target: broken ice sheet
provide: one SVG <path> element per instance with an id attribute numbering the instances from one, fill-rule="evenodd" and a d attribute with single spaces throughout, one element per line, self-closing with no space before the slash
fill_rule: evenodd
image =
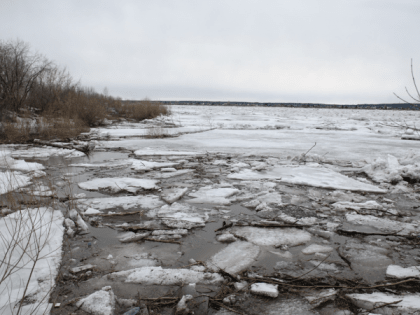
<path id="1" fill-rule="evenodd" d="M 411 235 L 413 234 L 418 235 L 420 232 L 420 227 L 414 225 L 410 223 L 408 223 L 381 218 L 376 217 L 371 215 L 346 214 L 346 220 L 351 223 L 361 225 L 367 225 L 375 228 L 381 231 L 390 233 L 394 233 L 398 235 Z"/>
<path id="2" fill-rule="evenodd" d="M 111 273 L 105 276 L 108 280 L 121 281 L 128 283 L 136 283 L 146 285 L 183 285 L 187 283 L 208 284 L 220 284 L 225 280 L 222 276 L 216 273 L 208 273 L 185 269 L 164 269 L 161 267 L 143 267 L 141 268 L 137 268 L 125 271 Z"/>
<path id="3" fill-rule="evenodd" d="M 264 246 L 279 246 L 284 245 L 295 246 L 307 243 L 311 240 L 311 234 L 303 230 L 294 228 L 271 228 L 271 229 L 255 227 L 238 227 L 233 230 L 233 234 L 243 238 L 257 245 Z"/>
<path id="4" fill-rule="evenodd" d="M 413 266 L 405 268 L 397 265 L 389 265 L 386 271 L 386 275 L 389 277 L 401 279 L 412 277 L 415 277 L 420 278 L 420 266 Z"/>
<path id="5" fill-rule="evenodd" d="M 375 307 L 375 313 L 384 314 L 417 314 L 420 310 L 420 294 L 413 294 L 397 295 L 386 293 L 378 292 L 367 294 L 347 294 L 347 297 L 357 306 L 366 309 L 371 309 Z M 376 308 L 381 305 L 386 305 L 384 304 L 389 304 L 383 307 Z"/>
<path id="6" fill-rule="evenodd" d="M 369 184 L 358 181 L 346 176 L 327 168 L 319 167 L 300 166 L 294 167 L 278 166 L 267 170 L 259 172 L 245 169 L 237 173 L 228 175 L 226 178 L 244 180 L 256 180 L 267 179 L 280 180 L 283 182 L 299 185 L 305 185 L 317 187 L 355 191 L 361 191 L 381 193 L 385 193 L 387 191 L 380 188 Z"/>
<path id="7" fill-rule="evenodd" d="M 156 184 L 160 182 L 157 180 L 147 179 L 131 178 L 127 178 L 124 177 L 120 178 L 98 178 L 85 182 L 79 183 L 78 186 L 82 189 L 94 191 L 97 190 L 101 190 L 108 191 L 112 193 L 116 193 L 124 191 L 135 193 L 144 189 L 147 190 L 156 189 L 160 188 Z"/>
<path id="8" fill-rule="evenodd" d="M 199 213 L 197 209 L 187 204 L 181 204 L 176 202 L 171 205 L 165 205 L 158 209 L 150 210 L 147 214 L 148 217 L 157 217 L 162 219 L 162 223 L 169 227 L 181 229 L 190 229 L 196 227 L 201 227 L 205 226 L 205 223 L 209 218 L 208 214 L 203 213 Z"/>
<path id="9" fill-rule="evenodd" d="M 187 201 L 190 203 L 200 203 L 217 204 L 228 205 L 232 202 L 227 198 L 239 192 L 239 190 L 234 188 L 215 188 L 211 186 L 201 187 L 198 191 L 189 194 L 190 197 L 196 197 Z"/>
<path id="10" fill-rule="evenodd" d="M 242 241 L 238 241 L 229 245 L 220 251 L 210 258 L 206 264 L 209 269 L 215 271 L 221 269 L 228 273 L 234 275 L 244 270 L 253 264 L 256 260 L 260 253 L 260 247 L 247 242 Z"/>
<path id="11" fill-rule="evenodd" d="M 181 198 L 188 190 L 188 188 L 172 188 L 170 189 L 164 189 L 161 194 L 161 198 L 165 201 L 171 204 Z"/>
<path id="12" fill-rule="evenodd" d="M 102 210 L 120 207 L 126 210 L 134 208 L 148 209 L 152 209 L 163 206 L 165 203 L 160 200 L 158 196 L 152 195 L 140 195 L 138 196 L 132 196 L 114 197 L 100 198 L 80 199 L 76 201 L 80 209 L 84 210 L 89 207 L 98 210 Z"/>

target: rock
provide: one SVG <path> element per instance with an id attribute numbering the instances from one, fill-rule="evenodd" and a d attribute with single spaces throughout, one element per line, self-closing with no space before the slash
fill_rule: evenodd
<path id="1" fill-rule="evenodd" d="M 279 293 L 278 289 L 278 285 L 269 284 L 265 283 L 255 283 L 251 285 L 251 287 L 250 292 L 254 294 L 259 295 L 275 298 L 277 297 Z"/>

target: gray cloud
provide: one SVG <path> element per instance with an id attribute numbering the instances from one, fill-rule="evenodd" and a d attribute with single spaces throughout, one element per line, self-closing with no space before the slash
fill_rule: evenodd
<path id="1" fill-rule="evenodd" d="M 97 0 L 85 1 L 75 0 L 19 1 L 3 0 L 0 6 L 0 27 L 3 39 L 19 38 L 31 44 L 33 48 L 64 66 L 84 84 L 102 90 L 106 85 L 112 94 L 126 98 L 187 99 L 324 102 L 335 103 L 396 102 L 392 92 L 404 93 L 404 86 L 411 84 L 409 71 L 410 59 L 414 58 L 418 76 L 420 79 L 420 43 L 416 40 L 419 23 L 420 3 L 416 0 L 361 0 L 227 1 L 125 1 Z"/>

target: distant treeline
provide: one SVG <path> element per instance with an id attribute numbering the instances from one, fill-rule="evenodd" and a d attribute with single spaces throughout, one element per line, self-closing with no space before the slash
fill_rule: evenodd
<path id="1" fill-rule="evenodd" d="M 385 104 L 365 104 L 349 105 L 333 104 L 311 103 L 270 103 L 248 102 L 230 102 L 216 101 L 218 102 L 210 101 L 158 101 L 162 104 L 167 105 L 192 105 L 215 106 L 251 106 L 278 107 L 290 107 L 313 108 L 331 108 L 342 109 L 340 108 L 349 109 L 378 109 L 401 110 L 420 110 L 420 104 L 395 103 Z M 125 102 L 131 102 L 130 100 Z"/>

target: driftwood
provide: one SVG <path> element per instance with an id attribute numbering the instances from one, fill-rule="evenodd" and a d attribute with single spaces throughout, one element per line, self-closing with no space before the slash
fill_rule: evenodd
<path id="1" fill-rule="evenodd" d="M 52 143 L 48 141 L 38 140 L 40 139 L 34 139 L 33 142 L 35 144 L 45 145 L 48 146 L 65 149 L 70 149 L 76 150 L 83 153 L 87 156 L 94 150 L 95 146 L 95 145 L 89 143 L 88 145 L 82 146 L 75 146 L 69 143 L 64 144 Z"/>
<path id="2" fill-rule="evenodd" d="M 182 242 L 170 240 L 160 240 L 148 238 L 144 238 L 143 240 L 156 242 L 169 243 L 179 244 L 180 245 L 181 243 Z"/>

